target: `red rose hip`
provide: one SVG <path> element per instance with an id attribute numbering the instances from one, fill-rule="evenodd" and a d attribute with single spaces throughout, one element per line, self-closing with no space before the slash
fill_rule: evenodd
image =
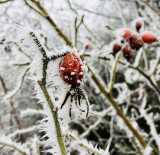
<path id="1" fill-rule="evenodd" d="M 138 33 L 141 28 L 142 26 L 142 23 L 139 21 L 137 21 L 135 25 L 137 31 Z"/>
<path id="2" fill-rule="evenodd" d="M 136 34 L 135 34 L 131 36 L 130 36 L 128 40 L 129 40 L 129 43 L 132 49 L 134 49 L 139 50 L 143 45 L 143 41 L 140 35 Z"/>
<path id="3" fill-rule="evenodd" d="M 128 60 L 130 60 L 131 56 L 132 58 L 133 53 L 131 49 L 127 47 L 126 46 L 123 50 L 123 56 Z"/>
<path id="4" fill-rule="evenodd" d="M 64 81 L 69 84 L 73 86 L 79 86 L 84 76 L 85 69 L 83 68 L 85 67 L 83 63 L 80 58 L 81 57 L 79 57 L 74 53 L 70 53 L 64 57 L 60 63 L 60 70 L 59 68 L 60 74 L 61 76 Z"/>
<path id="5" fill-rule="evenodd" d="M 116 43 L 113 45 L 113 51 L 115 54 L 119 52 L 121 50 L 122 46 L 120 44 Z"/>
<path id="6" fill-rule="evenodd" d="M 132 34 L 132 31 L 131 30 L 126 28 L 127 29 L 123 29 L 122 33 L 122 37 L 127 40 Z"/>
<path id="7" fill-rule="evenodd" d="M 144 42 L 149 44 L 155 42 L 157 39 L 156 35 L 152 32 L 148 31 L 146 33 L 145 31 L 142 35 L 142 38 Z"/>

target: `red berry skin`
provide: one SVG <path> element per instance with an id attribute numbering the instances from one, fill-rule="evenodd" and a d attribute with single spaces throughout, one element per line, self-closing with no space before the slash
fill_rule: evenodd
<path id="1" fill-rule="evenodd" d="M 113 51 L 115 54 L 119 52 L 121 50 L 122 46 L 120 44 L 116 43 L 113 45 Z"/>
<path id="2" fill-rule="evenodd" d="M 73 86 L 79 86 L 84 76 L 85 68 L 84 70 L 84 65 L 81 60 L 80 57 L 79 57 L 74 53 L 70 53 L 64 57 L 60 63 L 60 74 L 63 80 L 67 83 Z"/>
<path id="3" fill-rule="evenodd" d="M 137 31 L 138 33 L 141 28 L 142 26 L 142 23 L 139 21 L 137 21 L 135 25 Z"/>
<path id="4" fill-rule="evenodd" d="M 157 39 L 156 35 L 152 32 L 148 31 L 146 33 L 145 31 L 142 35 L 142 39 L 144 42 L 149 44 L 155 42 Z"/>
<path id="5" fill-rule="evenodd" d="M 143 41 L 140 35 L 136 34 L 135 34 L 131 36 L 130 36 L 128 40 L 131 48 L 134 49 L 139 50 L 143 45 Z"/>
<path id="6" fill-rule="evenodd" d="M 127 47 L 126 46 L 123 50 L 123 55 L 127 60 L 131 60 L 129 59 L 131 58 L 133 53 L 131 49 Z"/>
<path id="7" fill-rule="evenodd" d="M 126 28 L 127 29 L 123 29 L 122 33 L 122 37 L 127 40 L 132 34 L 132 31 L 131 30 Z"/>

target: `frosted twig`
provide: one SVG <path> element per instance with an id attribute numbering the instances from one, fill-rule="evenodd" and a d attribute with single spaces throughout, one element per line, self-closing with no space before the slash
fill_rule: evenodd
<path id="1" fill-rule="evenodd" d="M 160 135 L 158 134 L 154 123 L 150 116 L 147 115 L 146 111 L 142 108 L 140 108 L 140 110 L 141 116 L 142 116 L 146 119 L 147 123 L 150 127 L 150 132 L 152 135 L 157 144 L 159 151 L 160 149 Z"/>
<path id="2" fill-rule="evenodd" d="M 30 5 L 27 1 L 28 0 L 24 0 L 26 4 L 27 5 L 36 12 L 42 16 L 44 17 L 46 16 L 39 11 Z"/>
<path id="3" fill-rule="evenodd" d="M 160 150 L 152 143 L 150 145 L 153 149 L 153 150 L 159 154 L 160 154 Z"/>
<path id="4" fill-rule="evenodd" d="M 120 19 L 119 17 L 111 16 L 98 12 L 93 11 L 85 8 L 78 5 L 78 7 L 79 7 L 85 11 L 89 13 L 101 16 L 107 18 L 113 18 L 117 20 L 121 20 Z"/>
<path id="5" fill-rule="evenodd" d="M 150 76 L 154 74 L 155 74 L 158 64 L 159 66 L 160 57 L 159 55 L 154 66 L 151 66 L 152 69 L 151 70 L 150 75 L 149 73 Z"/>
<path id="6" fill-rule="evenodd" d="M 20 150 L 20 149 L 15 146 L 17 145 L 12 144 L 8 144 L 0 141 L 0 145 L 11 148 L 14 150 L 18 151 L 19 153 L 23 155 L 27 155 L 27 153 L 22 150 Z"/>
<path id="7" fill-rule="evenodd" d="M 117 66 L 120 58 L 122 54 L 121 55 L 121 51 L 116 57 L 115 62 L 113 69 L 112 74 L 110 81 L 109 93 L 113 92 L 112 91 L 112 90 L 114 83 L 116 72 Z"/>
<path id="8" fill-rule="evenodd" d="M 16 137 L 14 136 L 19 135 L 27 133 L 32 132 L 36 130 L 38 130 L 38 126 L 32 126 L 32 127 L 21 129 L 19 129 L 14 132 L 8 135 L 11 137 Z"/>
<path id="9" fill-rule="evenodd" d="M 89 41 L 99 50 L 101 50 L 103 45 L 100 45 L 100 48 L 97 44 L 97 42 L 91 39 L 89 38 L 91 37 L 86 37 L 88 40 Z M 99 42 L 99 44 L 100 44 L 100 43 Z"/>
<path id="10" fill-rule="evenodd" d="M 127 27 L 128 23 L 127 20 L 126 20 L 124 15 L 123 12 L 121 5 L 119 0 L 115 0 L 115 1 L 117 4 L 117 6 L 120 12 L 122 21 L 123 22 L 123 26 L 126 27 Z"/>
<path id="11" fill-rule="evenodd" d="M 115 31 L 116 29 L 112 27 L 111 27 L 108 25 L 104 26 L 109 30 Z"/>
<path id="12" fill-rule="evenodd" d="M 139 0 L 142 2 L 146 5 L 158 15 L 160 16 L 160 12 L 150 5 L 147 1 L 143 0 Z"/>
<path id="13" fill-rule="evenodd" d="M 148 70 L 149 64 L 148 59 L 146 53 L 145 49 L 144 51 L 143 49 L 143 57 L 145 65 L 144 69 L 145 68 L 147 70 Z"/>
<path id="14" fill-rule="evenodd" d="M 59 36 L 63 38 L 67 45 L 72 46 L 72 43 L 68 38 L 58 27 L 54 21 L 49 15 L 45 9 L 41 4 L 40 1 L 35 0 L 31 0 L 32 2 L 36 4 L 36 5 L 41 11 L 44 15 L 43 17 L 47 19 L 45 20 L 49 20 L 48 21 L 54 28 L 58 34 Z"/>
<path id="15" fill-rule="evenodd" d="M 101 123 L 101 119 L 103 118 L 98 118 L 98 119 L 94 124 L 89 126 L 89 127 L 85 132 L 81 134 L 80 138 L 82 138 L 86 136 L 89 132 Z"/>
<path id="16" fill-rule="evenodd" d="M 18 144 L 20 143 L 17 143 L 13 142 L 9 136 L 2 136 L 4 135 L 0 136 L 0 145 L 5 147 L 9 147 L 7 148 L 18 151 L 21 155 L 29 155 L 28 152 L 29 151 L 24 151 L 24 148 L 20 145 Z"/>
<path id="17" fill-rule="evenodd" d="M 109 152 L 109 148 L 110 148 L 113 137 L 113 125 L 114 117 L 112 117 L 110 127 L 110 135 L 111 135 L 109 140 L 108 141 L 107 148 L 106 146 L 105 152 L 108 153 Z"/>
<path id="18" fill-rule="evenodd" d="M 29 63 L 24 63 L 22 64 L 12 64 L 15 66 L 19 66 L 19 67 L 23 66 L 27 66 L 31 64 Z"/>
<path id="19" fill-rule="evenodd" d="M 104 110 L 99 112 L 95 111 L 92 111 L 91 114 L 95 116 L 102 117 L 104 117 L 107 113 L 111 112 L 113 108 L 111 106 L 110 108 L 104 109 Z"/>
<path id="20" fill-rule="evenodd" d="M 14 0 L 6 0 L 4 1 L 0 1 L 0 4 L 13 1 Z"/>
<path id="21" fill-rule="evenodd" d="M 27 109 L 25 110 L 21 110 L 20 115 L 22 117 L 36 115 L 41 115 L 42 116 L 47 115 L 41 110 L 31 109 Z"/>
<path id="22" fill-rule="evenodd" d="M 140 49 L 136 56 L 134 63 L 134 65 L 133 65 L 135 68 L 139 66 L 141 58 L 143 54 L 143 50 L 141 49 Z"/>
<path id="23" fill-rule="evenodd" d="M 21 129 L 21 125 L 20 120 L 16 112 L 16 110 L 13 103 L 11 99 L 10 100 L 9 102 L 12 109 L 12 113 L 14 116 L 14 117 L 19 129 Z M 8 91 L 8 90 L 4 81 L 2 77 L 0 75 L 0 80 L 2 84 L 3 89 L 5 93 L 6 95 Z M 23 143 L 23 137 L 24 136 L 20 135 L 21 142 Z M 2 128 L 3 128 L 3 124 L 1 123 Z"/>
<path id="24" fill-rule="evenodd" d="M 139 154 L 139 155 L 143 155 L 141 151 L 139 146 L 137 144 L 133 136 L 131 139 L 135 146 Z"/>
<path id="25" fill-rule="evenodd" d="M 104 155 L 105 151 L 104 153 L 104 150 L 96 148 L 94 148 L 91 144 L 91 142 L 89 145 L 87 141 L 81 140 L 77 138 L 78 137 L 69 132 L 67 132 L 67 134 L 72 140 L 76 141 L 77 145 L 79 145 L 79 146 L 84 148 L 92 152 L 93 153 L 95 153 L 97 155 Z"/>
<path id="26" fill-rule="evenodd" d="M 9 93 L 6 97 L 7 99 L 12 98 L 19 92 L 23 85 L 24 80 L 26 75 L 30 68 L 27 67 L 27 68 L 22 76 L 21 81 L 19 86 L 17 87 L 16 88 L 13 92 L 12 91 L 10 95 Z"/>
<path id="27" fill-rule="evenodd" d="M 0 79 L 3 89 L 5 93 L 5 95 L 8 91 L 8 90 L 3 79 L 1 75 L 0 74 Z"/>
<path id="28" fill-rule="evenodd" d="M 77 45 L 77 37 L 79 28 L 83 22 L 84 16 L 84 14 L 81 18 L 81 20 L 77 26 L 77 16 L 75 19 L 75 24 L 74 22 L 75 30 L 75 48 Z"/>
<path id="29" fill-rule="evenodd" d="M 69 6 L 72 11 L 77 15 L 78 15 L 78 13 L 72 6 L 70 0 L 67 0 Z"/>
<path id="30" fill-rule="evenodd" d="M 18 47 L 18 50 L 31 60 L 32 60 L 32 57 L 24 52 L 21 48 L 22 47 L 19 47 L 17 43 L 13 43 Z"/>
<path id="31" fill-rule="evenodd" d="M 88 27 L 85 23 L 83 19 L 83 24 L 87 31 L 92 35 L 94 39 L 100 43 L 100 41 L 98 39 Z"/>
<path id="32" fill-rule="evenodd" d="M 108 57 L 102 56 L 97 56 L 98 59 L 107 60 L 105 61 L 109 61 L 112 60 Z M 91 54 L 87 53 L 86 55 L 86 53 L 82 55 L 85 57 L 92 57 Z"/>

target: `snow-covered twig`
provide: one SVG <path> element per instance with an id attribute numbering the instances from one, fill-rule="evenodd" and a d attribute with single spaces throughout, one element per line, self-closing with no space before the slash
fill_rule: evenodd
<path id="1" fill-rule="evenodd" d="M 81 140 L 76 137 L 78 136 L 76 136 L 72 133 L 68 131 L 66 134 L 67 135 L 73 140 L 75 141 L 75 144 L 79 145 L 79 146 L 88 150 L 91 152 L 96 154 L 97 155 L 104 155 L 105 154 L 104 150 L 100 149 L 96 148 L 98 147 L 92 147 L 94 146 L 90 143 L 89 143 L 85 140 Z M 107 155 L 109 155 L 108 153 Z"/>
<path id="2" fill-rule="evenodd" d="M 22 155 L 29 155 L 29 151 L 24 148 L 23 146 L 18 143 L 13 142 L 10 137 L 6 136 L 2 135 L 4 136 L 0 136 L 0 145 L 12 150 L 16 150 L 18 152 Z M 3 148 L 4 150 L 6 149 L 4 148 Z"/>

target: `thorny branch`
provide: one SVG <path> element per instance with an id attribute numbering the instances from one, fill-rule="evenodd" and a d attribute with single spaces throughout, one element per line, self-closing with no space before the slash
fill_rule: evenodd
<path id="1" fill-rule="evenodd" d="M 54 104 L 51 99 L 46 87 L 46 73 L 48 65 L 49 60 L 47 58 L 46 52 L 41 44 L 38 39 L 33 32 L 30 32 L 30 34 L 33 40 L 34 40 L 43 56 L 43 66 L 42 79 L 40 85 L 40 87 L 47 102 L 52 114 L 55 125 L 56 130 L 56 134 L 59 145 L 62 155 L 67 155 L 67 153 L 63 140 L 63 136 L 62 136 L 60 124 L 58 118 L 58 109 L 55 109 Z"/>

